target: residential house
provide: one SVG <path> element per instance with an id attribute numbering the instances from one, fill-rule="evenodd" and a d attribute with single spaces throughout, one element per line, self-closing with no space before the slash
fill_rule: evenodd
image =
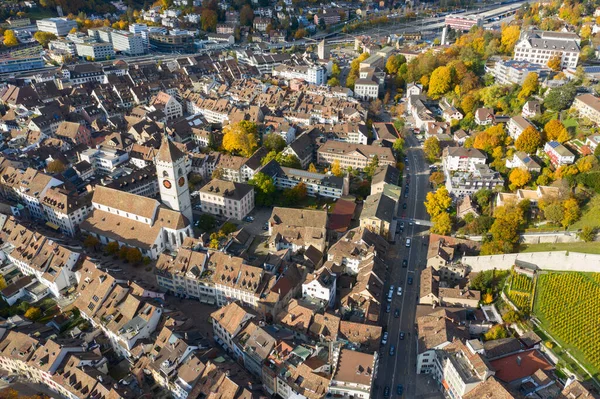
<path id="1" fill-rule="evenodd" d="M 484 126 L 494 124 L 495 118 L 493 109 L 487 108 L 478 108 L 475 112 L 475 124 Z"/>
<path id="2" fill-rule="evenodd" d="M 526 170 L 532 173 L 540 173 L 542 168 L 535 160 L 533 160 L 531 156 L 522 151 L 516 151 L 513 155 L 513 159 L 506 159 L 506 168 L 518 168 Z"/>
<path id="3" fill-rule="evenodd" d="M 251 185 L 217 179 L 213 179 L 199 190 L 200 194 L 201 207 L 204 212 L 237 220 L 241 220 L 249 214 L 254 208 L 254 189 Z"/>
<path id="4" fill-rule="evenodd" d="M 487 158 L 483 152 L 474 148 L 452 147 L 447 147 L 443 149 L 442 160 L 444 171 L 449 172 L 457 171 L 466 172 L 474 171 L 477 165 L 485 165 Z"/>
<path id="5" fill-rule="evenodd" d="M 362 170 L 373 162 L 373 158 L 377 157 L 379 165 L 395 165 L 395 158 L 390 148 L 355 144 L 333 141 L 328 141 L 320 147 L 317 152 L 317 162 L 322 165 L 330 165 L 337 161 L 339 161 L 341 167 L 345 169 L 351 167 L 354 169 Z"/>
<path id="6" fill-rule="evenodd" d="M 570 151 L 562 144 L 556 141 L 548 141 L 544 147 L 544 151 L 549 158 L 552 164 L 556 167 L 573 164 L 575 160 L 575 155 Z"/>
<path id="7" fill-rule="evenodd" d="M 507 125 L 507 129 L 510 137 L 515 141 L 516 141 L 524 130 L 530 127 L 534 129 L 536 128 L 526 119 L 522 115 L 517 115 L 510 118 L 510 119 Z"/>

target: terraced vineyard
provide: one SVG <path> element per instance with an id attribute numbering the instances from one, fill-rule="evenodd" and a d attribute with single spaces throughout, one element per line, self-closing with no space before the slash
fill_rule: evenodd
<path id="1" fill-rule="evenodd" d="M 533 279 L 525 275 L 511 271 L 511 275 L 510 286 L 507 295 L 513 304 L 522 311 L 530 311 L 533 291 Z"/>
<path id="2" fill-rule="evenodd" d="M 600 368 L 600 273 L 544 273 L 537 276 L 536 295 L 534 313 L 544 326 L 562 345 L 571 350 L 572 354 L 588 366 L 593 374 L 597 374 Z"/>

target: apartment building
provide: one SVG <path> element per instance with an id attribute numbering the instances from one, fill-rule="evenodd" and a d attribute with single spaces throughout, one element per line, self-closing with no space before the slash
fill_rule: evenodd
<path id="1" fill-rule="evenodd" d="M 473 195 L 479 190 L 483 188 L 493 190 L 498 186 L 504 186 L 504 179 L 499 173 L 491 169 L 488 165 L 482 164 L 476 164 L 474 170 L 462 172 L 461 171 L 451 172 L 446 169 L 446 187 L 449 193 L 459 199 L 467 195 Z"/>
<path id="2" fill-rule="evenodd" d="M 246 325 L 249 321 L 255 317 L 254 313 L 235 302 L 231 302 L 211 314 L 214 336 L 216 342 L 220 344 L 232 354 L 234 350 L 234 346 L 233 339 Z"/>
<path id="3" fill-rule="evenodd" d="M 83 43 L 76 43 L 76 51 L 78 56 L 82 58 L 94 60 L 101 61 L 107 60 L 115 57 L 115 52 L 111 43 L 95 42 L 87 42 Z"/>
<path id="4" fill-rule="evenodd" d="M 97 172 L 108 174 L 113 172 L 121 165 L 125 163 L 129 160 L 129 156 L 127 152 L 116 149 L 101 147 L 103 148 L 90 148 L 79 153 L 80 160 L 88 162 Z"/>
<path id="5" fill-rule="evenodd" d="M 282 64 L 274 67 L 272 72 L 273 76 L 281 78 L 285 80 L 299 79 L 312 84 L 322 85 L 326 83 L 327 77 L 327 70 L 324 66 L 315 64 L 309 65 L 290 65 Z"/>
<path id="6" fill-rule="evenodd" d="M 219 179 L 214 179 L 199 190 L 202 210 L 204 212 L 237 220 L 241 220 L 251 212 L 254 208 L 254 188 L 248 184 L 221 180 Z"/>
<path id="7" fill-rule="evenodd" d="M 458 15 L 450 14 L 445 17 L 445 25 L 453 29 L 461 31 L 469 31 L 472 27 L 477 26 L 483 26 L 483 19 L 475 15 Z"/>
<path id="8" fill-rule="evenodd" d="M 79 230 L 78 227 L 83 221 L 91 210 L 91 204 L 89 196 L 79 198 L 75 198 L 68 194 L 64 189 L 53 187 L 47 190 L 41 202 L 42 207 L 50 226 L 69 236 L 75 236 Z"/>
<path id="9" fill-rule="evenodd" d="M 262 294 L 265 290 L 268 276 L 263 268 L 245 264 L 244 259 L 226 254 L 222 252 L 213 252 L 209 258 L 207 267 L 214 268 L 214 275 L 213 280 L 216 297 L 216 302 L 217 306 L 224 306 L 231 302 L 238 301 L 242 304 L 254 310 L 259 310 L 259 303 Z"/>
<path id="10" fill-rule="evenodd" d="M 57 36 L 66 36 L 73 28 L 77 28 L 77 22 L 66 18 L 48 18 L 44 19 L 36 20 L 36 24 L 39 31 L 45 32 L 52 33 Z"/>
<path id="11" fill-rule="evenodd" d="M 79 123 L 70 122 L 64 121 L 58 127 L 55 134 L 57 137 L 68 142 L 72 146 L 84 145 L 85 146 L 92 146 L 92 140 L 91 131 L 86 126 Z"/>
<path id="12" fill-rule="evenodd" d="M 575 163 L 575 155 L 570 151 L 562 144 L 556 141 L 548 141 L 544 147 L 544 151 L 550 159 L 552 163 L 555 167 L 559 167 L 563 165 L 569 165 Z"/>
<path id="13" fill-rule="evenodd" d="M 341 266 L 344 273 L 354 275 L 358 274 L 360 267 L 376 257 L 383 258 L 387 252 L 389 245 L 385 239 L 376 233 L 366 228 L 360 227 L 348 231 L 336 242 L 327 250 L 327 261 Z"/>
<path id="14" fill-rule="evenodd" d="M 442 161 L 443 167 L 445 171 L 475 171 L 476 165 L 484 165 L 487 159 L 485 154 L 478 149 L 459 147 L 447 147 L 443 149 Z"/>
<path id="15" fill-rule="evenodd" d="M 325 250 L 327 242 L 327 233 L 326 229 L 328 216 L 327 212 L 319 210 L 309 210 L 274 207 L 268 222 L 269 242 L 270 249 L 274 252 L 289 248 L 292 252 L 296 252 L 302 249 L 306 251 L 311 245 L 322 254 Z"/>
<path id="16" fill-rule="evenodd" d="M 375 73 L 370 67 L 371 70 L 363 74 L 363 70 L 360 71 L 359 79 L 355 80 L 354 95 L 355 97 L 364 101 L 369 100 L 373 100 L 377 99 L 379 95 L 380 85 L 379 81 L 375 77 Z"/>
<path id="17" fill-rule="evenodd" d="M 374 381 L 377 376 L 379 357 L 378 352 L 371 353 L 363 353 L 346 348 L 340 350 L 336 369 L 331 379 L 328 393 L 335 397 L 364 398 L 371 397 L 371 391 Z"/>
<path id="18" fill-rule="evenodd" d="M 580 117 L 589 119 L 591 121 L 597 124 L 600 124 L 600 99 L 591 94 L 587 93 L 580 95 L 576 96 L 573 103 L 573 107 L 578 111 Z"/>
<path id="19" fill-rule="evenodd" d="M 391 148 L 356 144 L 334 141 L 328 141 L 320 147 L 317 152 L 317 162 L 321 165 L 331 165 L 334 161 L 339 161 L 341 167 L 345 169 L 351 167 L 354 169 L 362 170 L 372 162 L 375 157 L 377 157 L 379 165 L 390 165 L 394 166 L 396 162 L 393 154 Z"/>
<path id="20" fill-rule="evenodd" d="M 579 60 L 580 50 L 580 39 L 578 35 L 574 33 L 532 30 L 526 30 L 522 32 L 519 40 L 515 46 L 513 59 L 519 61 L 523 60 L 535 64 L 542 65 L 546 65 L 551 58 L 557 56 L 561 57 L 561 68 L 568 68 L 575 69 Z"/>
<path id="21" fill-rule="evenodd" d="M 126 31 L 118 30 L 113 30 L 111 33 L 111 40 L 115 51 L 124 54 L 131 56 L 140 55 L 145 54 L 147 46 L 142 35 Z"/>
<path id="22" fill-rule="evenodd" d="M 4 57 L 0 58 L 0 73 L 10 73 L 30 70 L 43 68 L 45 65 L 43 58 L 40 56 L 30 55 L 32 56 L 8 57 Z"/>
<path id="23" fill-rule="evenodd" d="M 337 277 L 335 273 L 332 273 L 327 267 L 322 267 L 313 273 L 308 275 L 306 279 L 302 284 L 302 295 L 303 299 L 318 302 L 328 308 L 332 308 L 335 304 L 336 290 L 336 281 Z"/>
<path id="24" fill-rule="evenodd" d="M 522 85 L 527 77 L 531 73 L 536 73 L 539 79 L 543 79 L 549 75 L 550 70 L 547 66 L 530 62 L 525 60 L 500 60 L 495 63 L 493 68 L 489 68 L 488 71 L 494 76 L 496 83 L 503 85 L 508 85 L 515 84 Z"/>
<path id="25" fill-rule="evenodd" d="M 517 140 L 523 131 L 529 127 L 535 128 L 536 127 L 521 115 L 517 115 L 512 117 L 511 117 L 507 125 L 507 129 L 510 137 L 515 141 Z"/>

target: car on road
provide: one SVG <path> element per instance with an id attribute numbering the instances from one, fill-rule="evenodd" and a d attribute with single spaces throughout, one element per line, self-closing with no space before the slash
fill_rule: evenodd
<path id="1" fill-rule="evenodd" d="M 402 395 L 403 393 L 403 386 L 402 384 L 398 384 L 397 389 L 397 393 L 398 395 Z"/>
<path id="2" fill-rule="evenodd" d="M 390 313 L 391 309 L 391 304 L 388 303 L 386 306 L 386 313 Z"/>
<path id="3" fill-rule="evenodd" d="M 409 161 L 408 157 L 406 156 L 405 155 L 404 160 L 405 163 Z"/>
<path id="4" fill-rule="evenodd" d="M 405 258 L 402 262 L 402 266 L 403 268 L 407 268 L 408 264 L 407 258 L 406 260 Z"/>
<path id="5" fill-rule="evenodd" d="M 403 295 L 402 294 L 402 287 L 398 287 L 397 294 L 399 296 Z"/>
<path id="6" fill-rule="evenodd" d="M 405 209 L 407 209 L 407 203 L 403 203 L 403 204 L 402 208 Z"/>
<path id="7" fill-rule="evenodd" d="M 393 345 L 392 344 L 389 351 L 389 355 L 392 356 L 394 356 L 395 352 L 395 346 Z"/>
<path id="8" fill-rule="evenodd" d="M 405 226 L 404 222 L 400 222 L 400 229 L 403 230 Z"/>
<path id="9" fill-rule="evenodd" d="M 396 308 L 394 313 L 394 317 L 397 318 L 401 317 L 400 316 L 400 310 L 397 308 Z"/>
<path id="10" fill-rule="evenodd" d="M 408 193 L 409 192 L 405 191 L 404 196 L 404 198 L 408 198 Z"/>
<path id="11" fill-rule="evenodd" d="M 385 332 L 383 335 L 381 342 L 381 345 L 385 345 L 387 344 L 388 336 L 388 332 Z"/>
<path id="12" fill-rule="evenodd" d="M 389 397 L 390 395 L 390 387 L 388 386 L 387 385 L 384 389 L 384 394 L 383 392 L 384 397 Z"/>
<path id="13" fill-rule="evenodd" d="M 253 222 L 255 220 L 253 216 L 246 216 L 244 219 L 244 221 L 249 222 Z"/>
<path id="14" fill-rule="evenodd" d="M 267 231 L 269 229 L 269 225 L 267 221 L 263 226 L 262 229 L 263 230 Z"/>
<path id="15" fill-rule="evenodd" d="M 404 340 L 405 336 L 405 333 L 404 332 L 400 332 L 399 337 L 400 335 L 400 340 Z"/>
<path id="16" fill-rule="evenodd" d="M 411 240 L 412 239 L 408 238 L 407 237 L 405 245 L 408 249 L 411 245 Z"/>
<path id="17" fill-rule="evenodd" d="M 407 279 L 408 285 L 412 285 L 413 281 L 413 278 L 412 277 L 408 277 L 408 281 Z"/>

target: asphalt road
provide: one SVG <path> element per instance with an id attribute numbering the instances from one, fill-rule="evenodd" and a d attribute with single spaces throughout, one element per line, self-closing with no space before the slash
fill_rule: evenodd
<path id="1" fill-rule="evenodd" d="M 388 258 L 389 270 L 386 288 L 394 284 L 394 291 L 390 314 L 386 313 L 387 297 L 382 305 L 384 331 L 387 331 L 389 335 L 387 344 L 380 350 L 381 355 L 377 380 L 376 379 L 377 390 L 373 397 L 384 398 L 385 386 L 390 387 L 390 398 L 417 398 L 419 394 L 416 373 L 416 340 L 415 317 L 421 271 L 425 263 L 428 239 L 427 226 L 405 225 L 404 234 L 396 236 L 396 242 Z M 406 211 L 406 217 L 414 219 L 428 219 L 424 205 L 425 197 L 429 189 L 429 169 L 416 139 L 411 135 L 406 138 L 409 170 L 405 174 L 404 185 L 406 185 L 406 176 L 410 176 L 409 195 L 406 199 L 403 193 L 401 202 L 408 202 L 407 210 L 403 210 L 400 204 L 398 213 L 402 214 Z M 397 395 L 397 386 L 403 384 L 403 396 Z M 408 259 L 408 268 L 402 268 L 402 259 Z M 406 247 L 406 238 L 412 238 L 411 247 Z M 402 286 L 402 296 L 397 295 L 398 286 Z M 394 356 L 389 354 L 392 344 L 395 348 Z M 400 332 L 404 332 L 405 336 L 403 340 L 400 339 Z M 399 317 L 395 317 L 396 308 L 400 311 Z M 409 276 L 413 280 L 411 285 L 407 284 Z"/>

